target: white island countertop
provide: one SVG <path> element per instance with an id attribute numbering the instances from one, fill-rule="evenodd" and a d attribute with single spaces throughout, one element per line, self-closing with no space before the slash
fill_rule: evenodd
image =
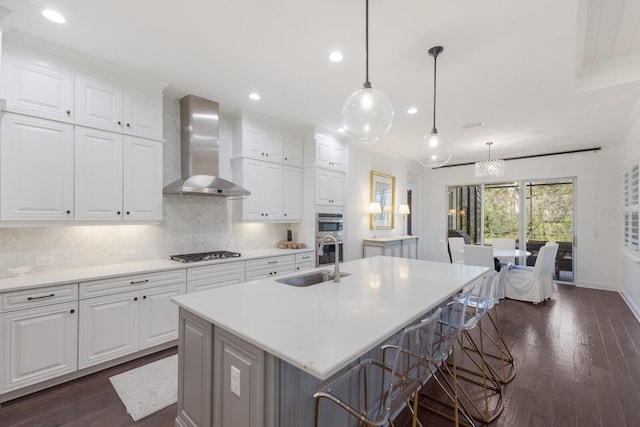
<path id="1" fill-rule="evenodd" d="M 488 270 L 483 267 L 470 266 L 392 257 L 377 256 L 340 264 L 340 271 L 351 275 L 342 278 L 340 283 L 326 282 L 306 287 L 296 287 L 277 282 L 273 278 L 265 279 L 180 296 L 172 298 L 179 306 L 306 372 L 322 380 L 327 379 L 354 360 L 385 340 L 403 327 L 420 318 Z M 323 270 L 334 269 L 326 265 Z"/>

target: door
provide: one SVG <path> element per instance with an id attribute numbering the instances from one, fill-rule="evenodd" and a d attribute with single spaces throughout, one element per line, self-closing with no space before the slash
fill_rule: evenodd
<path id="1" fill-rule="evenodd" d="M 178 306 L 171 301 L 171 298 L 185 293 L 185 283 L 179 283 L 174 285 L 170 285 L 152 288 L 140 291 L 140 333 L 139 350 L 173 340 L 178 339 Z"/>
<path id="2" fill-rule="evenodd" d="M 77 348 L 78 326 L 77 311 L 78 303 L 74 302 L 55 304 L 47 306 L 5 313 L 0 317 L 2 326 L 2 370 L 0 392 L 4 393 L 13 390 L 76 371 L 77 367 Z"/>
<path id="3" fill-rule="evenodd" d="M 80 300 L 79 346 L 78 353 L 78 363 L 80 369 L 101 363 L 134 352 L 138 350 L 139 325 L 139 312 L 138 291 Z"/>
<path id="4" fill-rule="evenodd" d="M 129 136 L 124 136 L 124 158 L 123 163 L 124 167 L 123 198 L 124 220 L 160 220 L 162 216 L 162 144 L 158 142 Z"/>
<path id="5" fill-rule="evenodd" d="M 73 219 L 73 125 L 12 114 L 5 114 L 2 120 L 0 147 L 0 199 L 2 220 L 30 220 L 65 221 Z"/>
<path id="6" fill-rule="evenodd" d="M 84 220 L 122 220 L 123 191 L 123 139 L 122 135 L 104 131 L 85 128 L 75 127 L 75 219 Z"/>

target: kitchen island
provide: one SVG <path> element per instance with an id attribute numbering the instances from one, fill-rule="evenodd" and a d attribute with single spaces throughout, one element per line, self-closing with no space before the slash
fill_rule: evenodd
<path id="1" fill-rule="evenodd" d="M 313 391 L 323 383 L 378 347 L 405 326 L 423 317 L 465 286 L 485 273 L 487 268 L 390 257 L 377 256 L 341 264 L 341 272 L 351 274 L 337 283 L 330 281 L 303 288 L 289 286 L 271 279 L 264 279 L 177 297 L 173 299 L 180 307 L 180 339 L 178 416 L 175 425 L 184 426 L 313 426 Z"/>

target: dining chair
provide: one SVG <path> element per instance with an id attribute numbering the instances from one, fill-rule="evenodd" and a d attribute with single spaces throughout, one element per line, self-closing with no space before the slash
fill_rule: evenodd
<path id="1" fill-rule="evenodd" d="M 515 252 L 516 246 L 516 240 L 513 238 L 494 238 L 492 241 L 492 246 L 494 250 L 507 250 Z M 497 257 L 502 264 L 511 263 L 512 265 L 515 264 L 515 257 Z"/>
<path id="2" fill-rule="evenodd" d="M 456 264 L 460 264 L 464 263 L 464 254 L 461 252 L 465 245 L 464 237 L 449 237 L 448 240 L 449 246 L 449 250 L 451 257 L 451 262 Z"/>
<path id="3" fill-rule="evenodd" d="M 431 374 L 431 361 L 430 357 L 436 324 L 442 310 L 439 308 L 433 313 L 418 323 L 404 328 L 395 342 L 382 346 L 382 361 L 371 359 L 365 359 L 327 383 L 313 395 L 315 404 L 314 427 L 318 427 L 320 412 L 320 402 L 326 400 L 346 411 L 349 416 L 358 419 L 362 426 L 394 426 L 392 417 L 396 415 L 402 406 L 407 405 L 412 413 L 412 427 L 416 427 L 418 422 L 417 414 L 418 406 L 417 393 Z"/>
<path id="4" fill-rule="evenodd" d="M 452 263 L 451 258 L 447 244 L 443 239 L 440 239 L 440 258 L 443 262 Z"/>
<path id="5" fill-rule="evenodd" d="M 553 271 L 555 263 L 555 259 L 559 245 L 556 243 L 542 245 L 539 251 L 533 269 L 513 269 L 508 272 L 505 293 L 507 298 L 530 302 L 537 304 L 550 298 L 555 291 L 555 284 L 553 280 Z"/>
<path id="6" fill-rule="evenodd" d="M 487 267 L 493 270 L 495 266 L 494 261 L 493 252 L 493 248 L 488 246 L 474 245 L 464 245 L 464 252 L 463 254 L 464 264 L 469 265 Z"/>

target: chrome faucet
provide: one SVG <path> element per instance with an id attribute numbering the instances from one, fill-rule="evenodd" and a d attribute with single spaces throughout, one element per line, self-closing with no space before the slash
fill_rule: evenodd
<path id="1" fill-rule="evenodd" d="M 340 257 L 339 255 L 340 247 L 338 242 L 336 238 L 331 235 L 326 235 L 320 242 L 319 246 L 318 255 L 323 256 L 323 250 L 324 242 L 328 239 L 332 239 L 335 247 L 335 262 L 334 271 L 332 274 L 334 282 L 338 283 L 340 282 L 339 261 Z"/>

